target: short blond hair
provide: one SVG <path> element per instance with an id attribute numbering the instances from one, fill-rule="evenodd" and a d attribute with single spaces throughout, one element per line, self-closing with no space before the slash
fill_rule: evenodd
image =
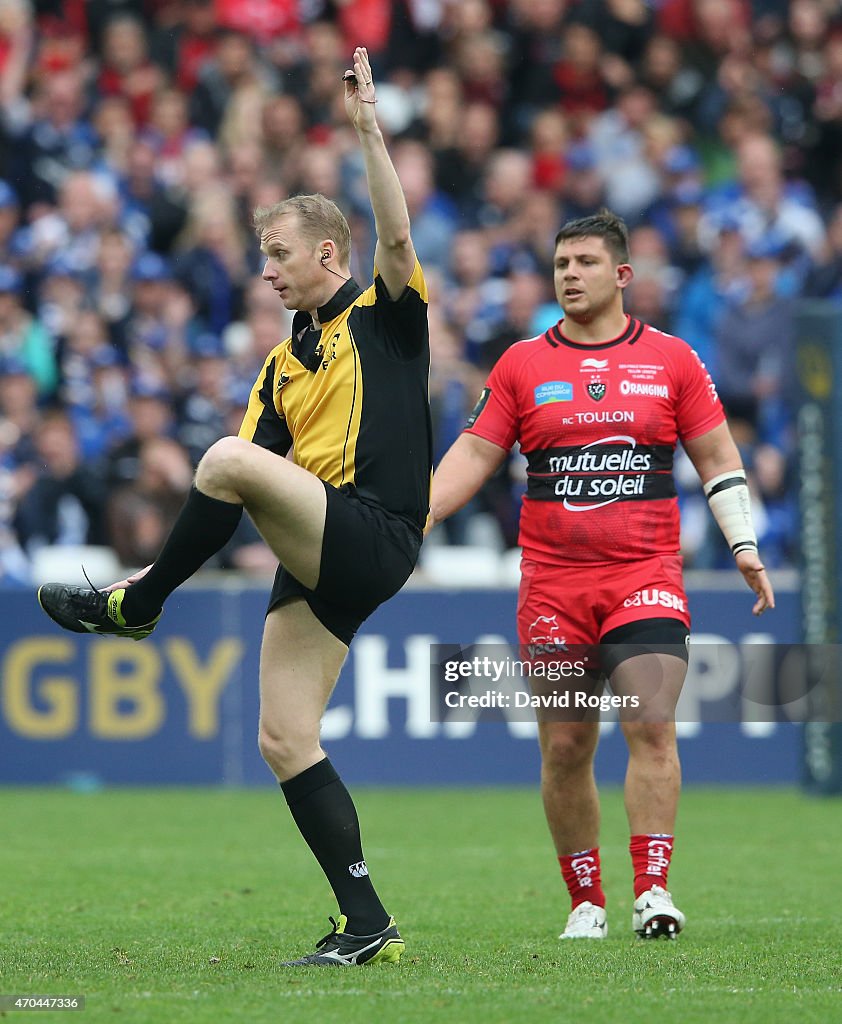
<path id="1" fill-rule="evenodd" d="M 280 217 L 290 214 L 296 214 L 302 234 L 316 246 L 326 239 L 332 240 L 336 245 L 340 265 L 347 265 L 350 259 L 351 245 L 351 234 L 348 222 L 336 203 L 320 193 L 292 196 L 270 206 L 257 208 L 253 215 L 254 228 L 259 236 Z"/>

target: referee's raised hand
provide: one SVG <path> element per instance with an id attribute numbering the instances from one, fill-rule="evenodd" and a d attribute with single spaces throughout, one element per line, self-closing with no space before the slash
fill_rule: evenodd
<path id="1" fill-rule="evenodd" d="M 353 68 L 346 71 L 343 77 L 345 88 L 345 106 L 350 120 L 358 131 L 370 130 L 377 127 L 375 112 L 375 90 L 366 47 L 357 47 L 354 52 Z"/>

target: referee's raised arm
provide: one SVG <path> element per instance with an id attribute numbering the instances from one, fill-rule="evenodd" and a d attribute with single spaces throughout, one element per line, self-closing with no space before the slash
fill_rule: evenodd
<path id="1" fill-rule="evenodd" d="M 375 90 L 367 50 L 362 46 L 354 50 L 353 68 L 345 72 L 345 104 L 348 115 L 356 130 L 363 151 L 369 194 L 375 220 L 377 239 L 375 254 L 375 264 L 391 298 L 396 299 L 400 297 L 413 272 L 416 258 L 410 235 L 410 221 L 405 199 L 399 179 L 388 153 L 375 114 Z"/>

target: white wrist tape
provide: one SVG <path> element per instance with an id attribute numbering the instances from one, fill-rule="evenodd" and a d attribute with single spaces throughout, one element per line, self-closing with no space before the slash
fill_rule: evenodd
<path id="1" fill-rule="evenodd" d="M 752 520 L 750 498 L 744 469 L 728 471 L 713 478 L 704 484 L 704 491 L 714 516 L 734 556 L 741 550 L 757 550 L 757 540 Z"/>

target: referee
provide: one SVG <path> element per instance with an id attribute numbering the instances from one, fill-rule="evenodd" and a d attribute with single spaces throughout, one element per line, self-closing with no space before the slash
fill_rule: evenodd
<path id="1" fill-rule="evenodd" d="M 340 915 L 315 951 L 287 965 L 352 965 L 399 961 L 405 944 L 371 884 L 353 800 L 320 745 L 319 724 L 355 632 L 376 607 L 400 589 L 416 565 L 429 503 L 431 436 L 427 384 L 429 369 L 426 284 L 413 247 L 405 198 L 375 117 L 375 89 L 366 48 L 359 47 L 343 80 L 346 109 L 362 148 L 377 233 L 374 282 L 363 290 L 349 274 L 351 239 L 348 223 L 335 204 L 320 195 L 295 196 L 254 214 L 265 260 L 262 276 L 294 314 L 292 335 L 271 352 L 253 388 L 239 436 L 218 440 L 202 457 L 188 501 L 154 565 L 102 592 L 55 584 L 42 586 L 38 598 L 45 612 L 67 630 L 143 638 L 154 630 L 166 598 L 230 540 L 245 508 L 280 561 L 267 612 L 261 652 L 259 748 L 278 779 L 294 819 L 336 894 Z"/>

